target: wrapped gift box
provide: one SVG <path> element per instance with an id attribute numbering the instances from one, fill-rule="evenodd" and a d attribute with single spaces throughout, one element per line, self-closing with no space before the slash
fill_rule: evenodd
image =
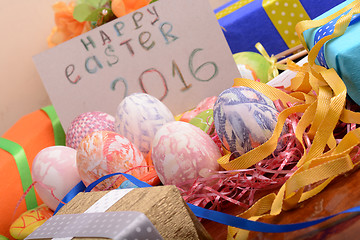
<path id="1" fill-rule="evenodd" d="M 315 1 L 311 0 L 234 0 L 214 10 L 219 22 L 223 29 L 224 34 L 231 49 L 232 53 L 236 53 L 246 51 L 252 51 L 257 52 L 255 45 L 258 41 L 262 44 L 269 54 L 276 54 L 300 44 L 300 42 L 295 32 L 295 24 L 302 20 L 314 19 L 345 0 L 319 0 Z"/>
<path id="2" fill-rule="evenodd" d="M 79 214 L 67 214 L 54 216 L 48 220 L 25 239 L 40 239 L 67 236 L 76 236 L 82 238 L 88 238 L 92 239 L 97 238 L 105 238 L 117 240 L 126 239 L 141 239 L 158 240 L 163 239 L 157 230 L 148 218 L 142 213 L 134 211 L 124 211 L 120 212 L 99 212 Z"/>
<path id="3" fill-rule="evenodd" d="M 15 123 L 1 138 L 3 145 L 0 150 L 0 182 L 0 191 L 2 195 L 0 202 L 0 234 L 9 237 L 9 228 L 12 222 L 22 213 L 29 209 L 33 208 L 42 203 L 41 199 L 35 194 L 33 188 L 16 209 L 17 204 L 22 197 L 25 191 L 31 184 L 31 169 L 33 160 L 39 151 L 46 147 L 55 145 L 54 135 L 52 123 L 47 113 L 41 109 L 24 116 Z M 13 155 L 3 149 L 10 143 L 12 147 L 16 146 L 21 150 L 15 154 L 24 156 L 25 161 L 16 162 Z M 24 181 L 24 178 L 28 178 L 30 181 Z"/>
<path id="4" fill-rule="evenodd" d="M 342 36 L 330 40 L 325 43 L 322 49 L 319 53 L 316 62 L 322 66 L 335 69 L 346 85 L 348 94 L 359 106 L 360 104 L 360 68 L 358 62 L 360 58 L 360 44 L 358 40 L 360 35 L 360 14 L 355 14 L 345 32 Z M 323 37 L 331 34 L 334 25 L 337 19 L 334 20 L 320 27 L 310 29 L 304 32 L 304 37 L 308 48 L 312 49 L 316 42 L 320 40 Z M 323 19 L 338 11 L 354 1 L 355 0 L 348 0 L 315 19 Z"/>
<path id="5" fill-rule="evenodd" d="M 144 213 L 164 239 L 211 239 L 211 237 L 207 232 L 203 226 L 189 208 L 181 196 L 179 191 L 175 186 L 169 185 L 167 186 L 161 186 L 146 188 L 122 189 L 110 191 L 105 191 L 82 193 L 77 195 L 68 203 L 57 212 L 56 216 L 66 214 L 84 214 L 102 211 L 110 212 L 133 211 Z M 120 198 L 114 198 L 109 195 L 120 193 Z M 115 201 L 104 208 L 102 207 L 111 201 Z M 121 191 L 125 191 L 124 195 Z M 104 209 L 99 210 L 100 207 Z"/>

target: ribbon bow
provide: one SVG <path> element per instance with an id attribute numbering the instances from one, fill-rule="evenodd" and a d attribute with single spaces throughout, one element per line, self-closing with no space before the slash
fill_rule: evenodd
<path id="1" fill-rule="evenodd" d="M 270 58 L 269 54 L 266 51 L 262 44 L 258 42 L 255 45 L 256 48 L 259 52 L 270 64 L 270 66 L 268 72 L 268 80 L 270 80 L 274 78 L 279 75 L 279 69 L 281 70 L 285 70 L 286 68 L 286 66 L 277 62 L 277 58 L 273 55 L 272 54 Z"/>

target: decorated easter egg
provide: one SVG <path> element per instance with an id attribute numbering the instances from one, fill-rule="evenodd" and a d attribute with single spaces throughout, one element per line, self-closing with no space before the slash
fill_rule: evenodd
<path id="1" fill-rule="evenodd" d="M 35 187 L 36 190 L 42 200 L 48 207 L 54 211 L 60 202 L 71 189 L 81 181 L 80 177 L 77 170 L 76 161 L 76 150 L 72 148 L 64 146 L 53 146 L 42 149 L 35 157 L 32 166 L 32 177 L 34 182 L 36 182 Z"/>
<path id="2" fill-rule="evenodd" d="M 106 113 L 98 111 L 94 111 L 92 112 L 86 112 L 76 117 L 71 123 L 66 133 L 66 146 L 71 147 L 77 149 L 80 142 L 86 135 L 91 133 L 95 131 L 102 131 L 100 130 L 109 131 L 115 131 L 115 118 L 112 116 Z"/>
<path id="3" fill-rule="evenodd" d="M 210 137 L 210 136 L 197 127 L 185 122 L 179 121 L 174 121 L 166 124 L 159 129 L 154 138 L 152 149 L 152 159 L 157 173 L 162 183 L 167 184 L 179 185 L 189 180 L 193 180 L 199 177 L 207 177 L 211 174 L 210 170 L 219 170 L 219 165 L 216 160 L 221 157 L 219 149 Z"/>
<path id="4" fill-rule="evenodd" d="M 16 239 L 24 239 L 50 218 L 52 217 L 53 213 L 44 203 L 36 208 L 31 210 L 29 210 L 20 215 L 12 224 L 10 227 L 9 231 L 11 236 Z"/>
<path id="5" fill-rule="evenodd" d="M 117 111 L 115 119 L 115 128 L 116 132 L 130 140 L 146 157 L 151 148 L 151 143 L 157 130 L 164 124 L 175 120 L 173 115 L 169 109 L 160 101 L 156 98 L 145 93 L 135 93 L 123 99 L 117 108 Z"/>
<path id="6" fill-rule="evenodd" d="M 212 109 L 217 98 L 217 96 L 211 96 L 213 97 L 208 97 L 206 98 L 198 104 L 195 108 L 184 113 L 182 115 L 180 119 L 181 121 L 188 122 L 197 115 L 202 112 L 209 109 Z"/>
<path id="7" fill-rule="evenodd" d="M 193 118 L 191 119 L 189 123 L 195 126 L 196 126 L 208 134 L 211 138 L 216 144 L 220 150 L 221 153 L 223 153 L 222 144 L 217 135 L 215 128 L 214 120 L 213 115 L 213 109 L 209 109 L 200 113 Z"/>
<path id="8" fill-rule="evenodd" d="M 233 55 L 234 60 L 238 67 L 241 77 L 244 78 L 255 80 L 259 79 L 261 83 L 262 82 L 265 83 L 272 79 L 272 77 L 270 78 L 269 79 L 268 72 L 271 65 L 265 58 L 265 57 L 260 54 L 253 52 L 240 52 Z"/>
<path id="9" fill-rule="evenodd" d="M 196 126 L 205 132 L 209 134 L 210 134 L 215 130 L 214 126 L 213 113 L 213 109 L 208 109 L 198 114 L 193 118 L 189 121 L 189 123 L 195 126 Z"/>
<path id="10" fill-rule="evenodd" d="M 264 143 L 271 137 L 277 121 L 278 112 L 270 99 L 261 93 L 253 89 L 246 87 L 232 87 L 222 92 L 218 97 L 217 101 L 214 106 L 214 118 L 215 128 L 219 138 L 223 145 L 228 151 L 243 154 Z"/>
<path id="11" fill-rule="evenodd" d="M 82 180 L 86 186 L 106 175 L 113 173 L 127 173 L 138 178 L 148 173 L 148 168 L 142 166 L 148 166 L 143 155 L 134 144 L 133 144 L 126 138 L 117 133 L 108 131 L 97 131 L 86 136 L 81 142 L 78 148 L 77 155 L 77 165 L 78 171 Z M 113 177 L 106 179 L 96 186 L 97 190 L 115 189 L 119 187 L 122 182 L 126 180 L 126 178 L 121 176 L 113 176 Z"/>

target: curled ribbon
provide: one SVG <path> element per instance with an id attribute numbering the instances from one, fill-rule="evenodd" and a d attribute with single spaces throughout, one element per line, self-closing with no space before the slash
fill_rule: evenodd
<path id="1" fill-rule="evenodd" d="M 267 142 L 234 160 L 220 159 L 219 163 L 227 169 L 246 168 L 262 160 L 273 151 L 285 118 L 295 112 L 302 114 L 295 133 L 298 139 L 305 149 L 303 137 L 305 133 L 311 138 L 311 144 L 306 150 L 297 165 L 298 168 L 279 190 L 277 194 L 271 194 L 261 199 L 245 212 L 239 216 L 255 221 L 266 216 L 275 216 L 286 210 L 296 207 L 298 203 L 302 202 L 314 196 L 320 192 L 336 177 L 353 169 L 359 164 L 359 159 L 352 159 L 350 153 L 360 142 L 360 128 L 350 131 L 337 143 L 334 134 L 334 129 L 340 120 L 346 123 L 359 124 L 359 114 L 345 109 L 346 97 L 346 86 L 334 69 L 327 69 L 315 64 L 316 57 L 325 42 L 344 33 L 351 20 L 353 15 L 360 11 L 360 1 L 355 1 L 334 15 L 339 15 L 350 9 L 349 13 L 343 16 L 337 21 L 333 34 L 323 38 L 313 47 L 309 53 L 308 63 L 297 70 L 291 62 L 292 69 L 299 72 L 293 80 L 289 89 L 292 93 L 287 95 L 298 99 L 294 106 L 284 110 L 278 115 L 278 122 L 273 135 Z M 263 93 L 273 100 L 279 99 L 284 102 L 289 102 L 275 88 L 271 88 L 261 83 L 247 81 L 243 79 L 235 79 L 235 86 L 248 86 Z M 317 25 L 327 23 L 329 19 L 319 21 L 301 21 L 297 27 L 298 34 L 302 37 L 302 32 Z M 228 239 L 245 239 L 248 235 L 248 231 L 241 230 L 230 226 L 228 230 Z M 315 183 L 320 183 L 306 191 L 306 186 L 310 186 Z"/>
<path id="2" fill-rule="evenodd" d="M 287 69 L 286 68 L 286 66 L 277 62 L 277 58 L 273 55 L 270 57 L 261 43 L 257 42 L 255 45 L 256 48 L 263 57 L 270 63 L 270 67 L 268 71 L 268 80 L 270 80 L 279 75 L 279 73 L 278 69 L 283 70 Z"/>

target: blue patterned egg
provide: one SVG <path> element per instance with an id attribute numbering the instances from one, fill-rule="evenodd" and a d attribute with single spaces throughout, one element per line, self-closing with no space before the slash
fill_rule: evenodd
<path id="1" fill-rule="evenodd" d="M 264 143 L 271 137 L 277 122 L 278 111 L 276 109 L 271 99 L 270 99 L 261 93 L 251 88 L 245 87 L 233 87 L 224 91 L 219 95 L 214 107 L 214 120 L 215 128 L 220 140 L 225 148 L 232 153 L 236 152 L 241 155 Z"/>
<path id="2" fill-rule="evenodd" d="M 124 98 L 117 107 L 117 111 L 115 117 L 115 131 L 128 139 L 146 156 L 150 150 L 152 141 L 158 129 L 166 123 L 173 121 L 175 121 L 174 117 L 170 110 L 158 99 L 146 93 L 134 93 Z"/>

